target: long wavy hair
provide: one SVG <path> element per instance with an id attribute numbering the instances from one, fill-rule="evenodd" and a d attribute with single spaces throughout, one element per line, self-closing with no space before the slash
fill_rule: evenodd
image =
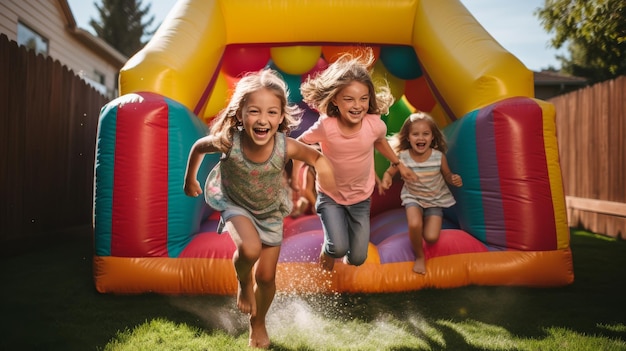
<path id="1" fill-rule="evenodd" d="M 443 134 L 432 117 L 426 113 L 419 111 L 408 116 L 404 122 L 399 132 L 394 135 L 390 144 L 396 153 L 398 153 L 403 150 L 412 149 L 409 140 L 410 129 L 412 124 L 421 121 L 425 121 L 428 125 L 433 135 L 433 139 L 430 146 L 431 148 L 439 150 L 443 153 L 447 153 L 447 143 Z"/>
<path id="2" fill-rule="evenodd" d="M 288 133 L 300 124 L 303 112 L 297 105 L 288 103 L 289 90 L 286 84 L 277 71 L 270 69 L 264 69 L 260 71 L 248 73 L 238 81 L 232 96 L 228 104 L 214 119 L 210 125 L 210 134 L 216 136 L 215 144 L 223 153 L 232 147 L 233 136 L 235 132 L 241 124 L 237 118 L 242 116 L 242 112 L 250 95 L 253 93 L 262 89 L 266 89 L 273 93 L 280 100 L 281 108 L 281 113 L 285 116 L 282 122 L 279 126 L 278 131 Z"/>
<path id="3" fill-rule="evenodd" d="M 369 101 L 368 114 L 387 114 L 390 106 L 394 103 L 394 99 L 389 88 L 387 81 L 377 82 L 379 86 L 376 88 L 368 68 L 373 65 L 375 58 L 371 48 L 366 48 L 354 54 L 348 53 L 343 54 L 326 69 L 313 77 L 309 76 L 305 82 L 301 85 L 300 89 L 304 102 L 311 108 L 330 117 L 340 117 L 339 109 L 331 103 L 331 102 L 340 91 L 352 82 L 357 81 L 367 85 L 369 92 Z"/>

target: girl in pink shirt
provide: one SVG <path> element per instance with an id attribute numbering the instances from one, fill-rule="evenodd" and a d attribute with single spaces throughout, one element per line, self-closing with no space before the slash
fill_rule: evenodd
<path id="1" fill-rule="evenodd" d="M 393 102 L 393 98 L 388 88 L 384 87 L 376 91 L 368 70 L 375 59 L 370 49 L 363 55 L 356 57 L 349 54 L 343 55 L 317 76 L 308 78 L 301 86 L 302 99 L 312 108 L 320 112 L 320 119 L 297 139 L 307 144 L 319 144 L 324 155 L 332 164 L 336 187 L 334 191 L 325 188 L 318 182 L 317 186 L 318 198 L 316 204 L 316 210 L 322 221 L 324 234 L 324 242 L 320 254 L 320 265 L 330 272 L 333 268 L 335 258 L 343 258 L 346 263 L 358 266 L 366 261 L 370 234 L 370 198 L 376 183 L 376 176 L 374 166 L 374 148 L 387 158 L 407 179 L 415 179 L 415 174 L 402 164 L 390 146 L 386 138 L 387 127 L 380 117 L 381 113 L 386 113 Z M 294 162 L 293 172 L 298 172 L 301 163 Z M 294 190 L 298 191 L 300 184 L 294 184 Z"/>

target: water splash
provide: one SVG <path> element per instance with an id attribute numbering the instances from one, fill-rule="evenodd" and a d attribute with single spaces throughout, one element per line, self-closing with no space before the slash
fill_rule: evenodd
<path id="1" fill-rule="evenodd" d="M 403 320 L 379 310 L 373 311 L 356 295 L 334 294 L 327 295 L 319 294 L 303 295 L 283 294 L 276 298 L 268 316 L 267 324 L 273 343 L 295 349 L 375 350 L 380 350 L 404 348 L 417 349 L 431 349 L 432 340 L 443 340 L 443 336 L 431 337 L 438 332 L 419 316 L 412 315 L 410 319 Z M 420 334 L 430 336 L 420 339 Z"/>
<path id="2" fill-rule="evenodd" d="M 435 326 L 430 325 L 418 312 L 405 310 L 403 316 L 393 315 L 385 311 L 389 308 L 357 295 L 335 293 L 331 294 L 309 293 L 311 294 L 279 293 L 274 300 L 267 317 L 267 327 L 272 343 L 290 349 L 317 350 L 382 350 L 397 349 L 426 350 L 445 346 L 444 337 Z M 235 337 L 248 332 L 248 317 L 237 310 L 235 297 L 201 296 L 187 297 L 171 297 L 172 305 L 195 315 L 207 329 L 224 331 Z"/>
<path id="3" fill-rule="evenodd" d="M 236 298 L 229 296 L 171 296 L 170 303 L 180 309 L 188 312 L 198 317 L 204 327 L 211 330 L 216 329 L 223 330 L 232 335 L 240 334 L 248 329 L 248 317 L 240 312 L 236 307 Z"/>

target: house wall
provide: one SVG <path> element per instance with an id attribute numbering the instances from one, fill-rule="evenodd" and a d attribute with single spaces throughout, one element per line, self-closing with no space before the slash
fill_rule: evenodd
<path id="1" fill-rule="evenodd" d="M 540 84 L 535 84 L 535 98 L 543 100 L 547 100 L 556 96 L 562 95 L 583 88 L 583 86 L 579 84 L 574 85 L 560 84 L 547 85 L 543 84 L 539 85 Z"/>
<path id="2" fill-rule="evenodd" d="M 62 6 L 67 6 L 67 1 L 47 0 L 1 0 L 0 5 L 0 33 L 5 33 L 10 40 L 17 41 L 17 24 L 19 20 L 49 40 L 49 56 L 72 70 L 75 74 L 92 81 L 99 82 L 96 72 L 103 74 L 105 78 L 106 96 L 111 99 L 117 95 L 117 78 L 121 66 L 117 66 L 79 40 L 75 32 L 75 24 L 68 24 L 68 20 L 64 14 Z"/>

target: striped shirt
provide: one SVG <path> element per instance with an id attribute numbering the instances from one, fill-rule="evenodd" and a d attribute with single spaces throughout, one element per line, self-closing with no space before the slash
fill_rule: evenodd
<path id="1" fill-rule="evenodd" d="M 455 204 L 456 202 L 445 181 L 441 171 L 442 153 L 438 150 L 432 148 L 432 153 L 428 160 L 421 162 L 417 162 L 410 156 L 410 150 L 402 150 L 399 155 L 400 160 L 417 175 L 418 179 L 416 182 L 405 182 L 401 194 L 402 204 L 413 203 L 417 202 L 422 208 L 439 207 L 447 208 Z"/>

